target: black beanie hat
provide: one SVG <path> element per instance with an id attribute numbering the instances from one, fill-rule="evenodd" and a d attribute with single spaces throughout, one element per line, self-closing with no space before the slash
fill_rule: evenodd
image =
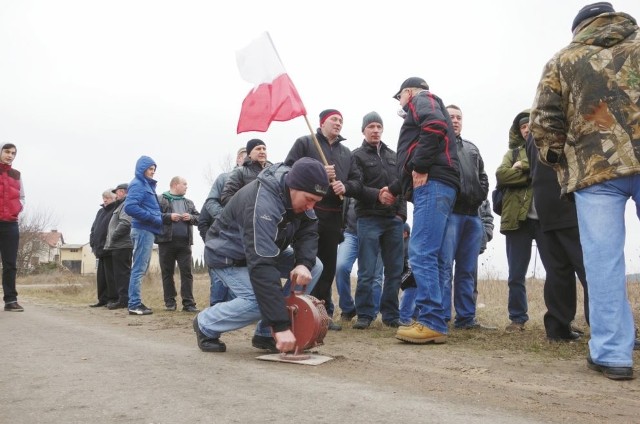
<path id="1" fill-rule="evenodd" d="M 328 118 L 332 115 L 336 114 L 342 117 L 342 115 L 338 110 L 334 109 L 327 109 L 322 111 L 319 115 L 320 121 L 320 125 L 322 125 L 326 120 Z"/>
<path id="2" fill-rule="evenodd" d="M 258 139 L 252 139 L 247 142 L 246 149 L 247 156 L 248 156 L 253 148 L 259 145 L 266 145 L 262 140 Z"/>
<path id="3" fill-rule="evenodd" d="M 362 128 L 361 126 L 361 131 L 364 131 L 365 127 L 371 123 L 375 122 L 376 123 L 383 125 L 383 122 L 381 117 L 377 112 L 373 111 L 368 113 L 363 117 Z"/>
<path id="4" fill-rule="evenodd" d="M 596 16 L 605 13 L 611 13 L 615 11 L 611 3 L 607 2 L 598 2 L 583 7 L 578 13 L 574 19 L 571 30 L 573 32 L 580 23 L 585 20 Z"/>
<path id="5" fill-rule="evenodd" d="M 328 190 L 329 180 L 324 167 L 318 160 L 307 157 L 302 157 L 295 162 L 285 178 L 286 183 L 289 188 L 299 190 L 313 194 L 324 196 Z"/>

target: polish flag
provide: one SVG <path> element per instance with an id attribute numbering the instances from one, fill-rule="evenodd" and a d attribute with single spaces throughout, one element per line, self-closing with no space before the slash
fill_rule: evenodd
<path id="1" fill-rule="evenodd" d="M 306 110 L 294 85 L 287 74 L 268 33 L 264 32 L 260 37 L 256 39 L 243 49 L 236 52 L 236 57 L 238 68 L 243 79 L 255 85 L 243 101 L 237 128 L 237 133 L 252 131 L 266 132 L 272 121 L 287 121 L 299 116 L 306 115 Z"/>

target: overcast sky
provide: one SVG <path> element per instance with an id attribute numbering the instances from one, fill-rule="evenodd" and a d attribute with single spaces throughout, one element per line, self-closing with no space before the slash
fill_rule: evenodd
<path id="1" fill-rule="evenodd" d="M 19 152 L 13 166 L 23 173 L 28 211 L 51 211 L 54 225 L 68 243 L 87 243 L 92 222 L 101 202 L 101 191 L 132 179 L 136 160 L 146 154 L 157 162 L 158 193 L 168 190 L 171 177 L 182 175 L 189 181 L 188 195 L 200 209 L 222 164 L 252 137 L 264 139 L 271 162 L 282 161 L 296 138 L 309 132 L 303 117 L 272 125 L 267 133 L 235 133 L 241 102 L 252 87 L 238 73 L 234 53 L 267 30 L 306 107 L 311 125 L 316 129 L 320 110 L 337 107 L 343 114 L 345 144 L 353 150 L 364 140 L 360 128 L 363 115 L 375 109 L 385 120 L 383 140 L 395 150 L 401 120 L 397 115 L 398 103 L 391 98 L 403 80 L 413 75 L 425 78 L 436 95 L 461 107 L 464 115 L 463 137 L 479 145 L 493 189 L 496 169 L 508 147 L 508 131 L 515 114 L 531 106 L 542 68 L 548 59 L 571 40 L 571 24 L 578 10 L 588 2 L 571 0 L 491 1 L 387 1 L 351 2 L 328 0 L 310 3 L 302 1 L 120 1 L 63 0 L 53 1 L 3 0 L 0 4 L 0 142 L 15 142 Z M 495 238 L 481 259 L 480 276 L 507 278 L 504 240 L 497 216 Z M 640 226 L 630 205 L 628 211 L 627 267 L 630 272 L 640 272 Z M 640 19 L 640 2 L 614 0 L 613 7 Z M 204 247 L 198 237 L 193 254 L 200 256 Z M 543 271 L 538 258 L 537 275 Z"/>

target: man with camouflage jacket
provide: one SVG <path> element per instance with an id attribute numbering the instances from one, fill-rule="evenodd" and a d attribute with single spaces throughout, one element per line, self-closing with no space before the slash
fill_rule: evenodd
<path id="1" fill-rule="evenodd" d="M 633 379 L 634 321 L 626 290 L 624 249 L 625 231 L 624 216 L 627 199 L 632 196 L 640 209 L 640 54 L 640 40 L 636 19 L 625 13 L 616 13 L 610 3 L 601 2 L 582 7 L 572 24 L 573 41 L 558 52 L 545 66 L 531 114 L 532 132 L 542 160 L 556 169 L 563 196 L 571 193 L 575 200 L 589 291 L 591 335 L 587 364 L 589 368 L 601 372 L 610 379 L 623 380 Z"/>

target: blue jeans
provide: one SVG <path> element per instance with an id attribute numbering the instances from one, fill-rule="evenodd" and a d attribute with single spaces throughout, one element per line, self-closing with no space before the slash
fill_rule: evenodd
<path id="1" fill-rule="evenodd" d="M 400 303 L 400 314 L 399 318 L 402 325 L 407 325 L 413 321 L 417 316 L 418 312 L 416 306 L 415 300 L 416 296 L 416 287 L 407 287 L 403 292 Z"/>
<path id="2" fill-rule="evenodd" d="M 235 296 L 215 273 L 213 269 L 209 267 L 208 270 L 210 278 L 211 283 L 210 290 L 210 306 L 214 305 L 221 302 L 232 300 Z"/>
<path id="3" fill-rule="evenodd" d="M 452 213 L 449 218 L 440 254 L 440 260 L 444 266 L 444 278 L 443 307 L 446 321 L 451 320 L 451 304 L 452 282 L 454 295 L 453 301 L 456 313 L 454 327 L 463 327 L 475 323 L 476 305 L 473 295 L 479 255 L 484 230 L 481 219 L 478 215 L 474 216 Z"/>
<path id="4" fill-rule="evenodd" d="M 403 220 L 397 217 L 364 216 L 357 219 L 358 247 L 358 278 L 355 296 L 356 310 L 359 318 L 374 320 L 377 314 L 373 289 L 375 285 L 378 258 L 382 258 L 384 274 L 384 280 L 380 302 L 380 310 L 383 322 L 399 320 L 399 308 L 398 297 L 404 257 L 402 248 L 404 243 L 403 236 Z"/>
<path id="5" fill-rule="evenodd" d="M 526 288 L 526 273 L 528 269 L 530 261 L 532 248 L 532 240 L 538 240 L 541 236 L 541 230 L 539 220 L 528 218 L 521 222 L 519 228 L 505 232 L 507 259 L 508 263 L 508 309 L 509 319 L 514 322 L 524 324 L 529 320 L 528 313 L 528 306 Z"/>
<path id="6" fill-rule="evenodd" d="M 261 313 L 250 279 L 248 267 L 227 267 L 223 268 L 213 268 L 214 272 L 231 291 L 235 294 L 235 298 L 229 301 L 219 303 L 200 312 L 197 317 L 201 331 L 207 336 L 213 338 L 219 338 L 222 333 L 245 327 L 261 319 Z M 288 276 L 294 265 L 294 259 L 293 249 L 288 248 L 279 255 L 278 266 L 281 278 L 288 278 L 282 290 L 283 296 L 288 296 L 291 291 L 291 283 Z M 304 292 L 308 293 L 312 291 L 322 272 L 323 266 L 320 260 L 316 258 L 316 263 L 311 272 L 312 279 Z M 268 337 L 272 336 L 270 327 L 263 326 L 260 321 L 254 334 Z"/>
<path id="7" fill-rule="evenodd" d="M 640 219 L 640 175 L 619 178 L 590 186 L 574 193 L 577 211 L 580 236 L 589 294 L 589 304 L 591 335 L 589 346 L 591 358 L 597 364 L 613 367 L 629 367 L 633 366 L 634 324 L 631 306 L 628 300 L 624 252 L 625 234 L 625 209 L 627 200 L 631 197 L 636 205 L 636 214 Z"/>
<path id="8" fill-rule="evenodd" d="M 130 236 L 133 243 L 133 252 L 131 272 L 130 276 L 128 294 L 129 298 L 128 305 L 129 309 L 137 308 L 142 303 L 141 298 L 141 282 L 148 269 L 154 242 L 154 235 L 152 232 L 135 228 L 131 228 Z"/>
<path id="9" fill-rule="evenodd" d="M 342 312 L 348 314 L 356 312 L 355 304 L 351 292 L 351 272 L 354 264 L 358 256 L 358 238 L 356 234 L 348 232 L 344 232 L 344 241 L 338 245 L 336 268 L 336 286 L 339 297 L 339 306 Z M 379 257 L 376 263 L 375 278 L 373 288 L 375 314 L 377 315 L 380 305 L 380 299 L 382 291 L 382 259 Z"/>
<path id="10" fill-rule="evenodd" d="M 449 216 L 456 198 L 456 188 L 436 180 L 428 180 L 426 184 L 414 189 L 413 200 L 414 205 L 413 216 L 413 229 L 411 233 L 409 247 L 409 261 L 417 284 L 416 297 L 416 306 L 419 310 L 417 322 L 440 333 L 447 334 L 448 330 L 442 305 L 442 294 L 444 290 L 444 265 L 439 262 L 439 256 Z"/>

